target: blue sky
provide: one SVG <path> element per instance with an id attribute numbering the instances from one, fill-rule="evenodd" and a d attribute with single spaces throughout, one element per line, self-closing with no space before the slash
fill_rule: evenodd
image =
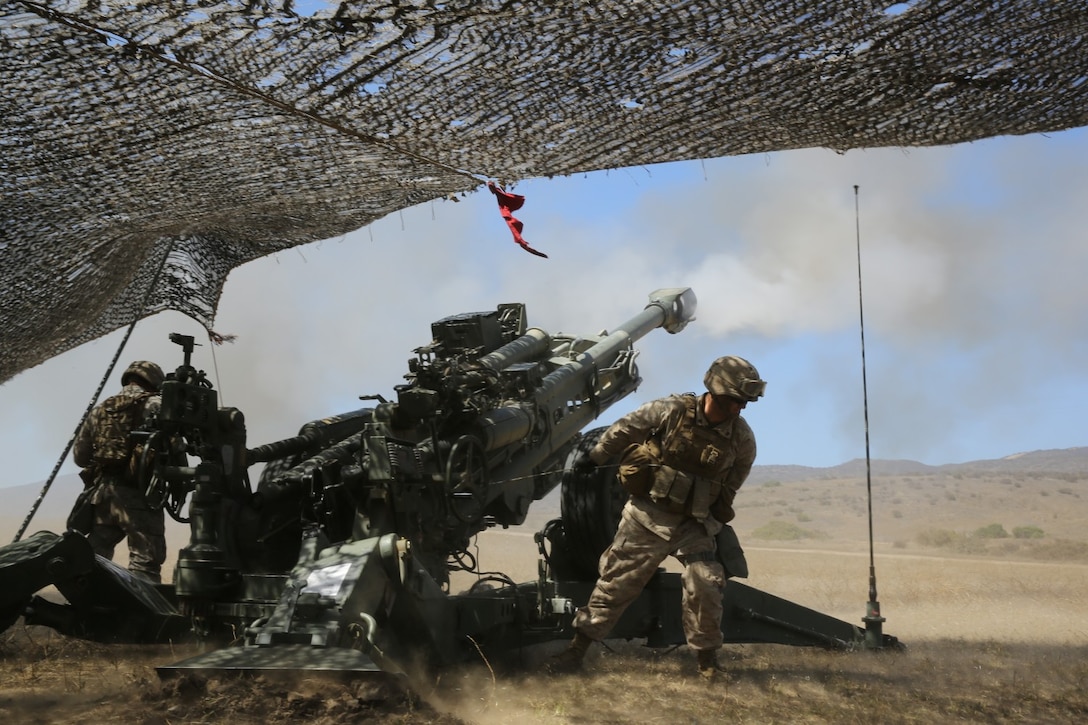
<path id="1" fill-rule="evenodd" d="M 1083 280 L 1088 266 L 1088 132 L 1078 131 L 994 139 L 948 147 L 849 151 L 804 150 L 615 170 L 557 179 L 524 181 L 510 190 L 527 196 L 519 216 L 527 240 L 550 259 L 532 257 L 513 243 L 491 195 L 484 189 L 459 200 L 427 202 L 347 235 L 277 254 L 237 269 L 228 280 L 214 328 L 239 337 L 233 345 L 198 347 L 194 364 L 208 371 L 226 404 L 243 409 L 252 446 L 291 435 L 306 421 L 360 407 L 358 395 L 393 392 L 415 347 L 429 342 L 430 322 L 453 313 L 492 309 L 501 302 L 526 302 L 530 325 L 572 334 L 598 332 L 636 315 L 656 287 L 691 286 L 699 297 L 698 320 L 677 336 L 654 330 L 638 344 L 642 389 L 600 417 L 602 426 L 646 399 L 699 388 L 707 364 L 722 353 L 750 358 L 768 382 L 767 396 L 745 412 L 759 440 L 759 464 L 833 465 L 864 455 L 854 184 L 858 184 L 871 448 L 873 458 L 906 458 L 934 464 L 996 458 L 1024 451 L 1088 445 L 1083 413 L 1088 407 L 1088 292 Z M 121 331 L 24 372 L 0 387 L 1 452 L 6 463 L 0 487 L 44 480 L 51 471 L 122 337 Z M 201 326 L 175 313 L 165 313 L 139 323 L 121 361 L 150 357 L 173 369 L 181 350 L 166 340 L 172 330 L 202 337 Z M 116 390 L 122 366 L 115 370 L 105 394 Z M 60 472 L 75 472 L 69 458 Z"/>

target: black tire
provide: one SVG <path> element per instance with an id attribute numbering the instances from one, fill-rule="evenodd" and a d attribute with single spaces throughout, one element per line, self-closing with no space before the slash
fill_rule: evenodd
<path id="1" fill-rule="evenodd" d="M 591 581 L 597 579 L 599 558 L 611 543 L 619 524 L 622 509 L 627 500 L 627 494 L 616 477 L 618 459 L 609 461 L 603 465 L 590 469 L 588 474 L 576 472 L 576 465 L 580 459 L 585 458 L 607 428 L 601 427 L 585 433 L 567 459 L 561 486 L 561 506 L 565 543 L 564 559 L 570 566 L 573 575 L 580 580 Z"/>
<path id="2" fill-rule="evenodd" d="M 247 535 L 238 535 L 238 550 L 247 571 L 280 573 L 290 571 L 297 562 L 303 534 L 301 511 L 305 504 L 300 493 L 296 491 L 281 498 L 277 496 L 274 504 L 262 506 L 247 517 L 248 526 L 243 529 Z M 303 456 L 295 454 L 266 462 L 258 480 L 257 493 L 268 493 L 271 483 L 301 462 Z"/>

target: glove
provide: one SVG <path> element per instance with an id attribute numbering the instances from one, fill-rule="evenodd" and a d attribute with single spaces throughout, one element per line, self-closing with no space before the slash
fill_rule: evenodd
<path id="1" fill-rule="evenodd" d="M 584 478 L 593 475 L 598 467 L 588 455 L 583 455 L 577 459 L 571 471 L 579 478 Z"/>
<path id="2" fill-rule="evenodd" d="M 709 510 L 710 514 L 718 521 L 723 524 L 727 524 L 735 518 L 735 513 L 732 502 L 735 497 L 735 492 L 729 489 L 725 489 L 717 499 L 710 505 Z"/>

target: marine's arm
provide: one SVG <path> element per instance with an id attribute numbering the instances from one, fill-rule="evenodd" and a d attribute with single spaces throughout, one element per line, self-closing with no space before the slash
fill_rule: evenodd
<path id="1" fill-rule="evenodd" d="M 95 408 L 86 418 L 77 433 L 72 449 L 73 459 L 77 466 L 84 468 L 90 465 L 93 461 L 93 421 L 97 408 Z"/>
<path id="2" fill-rule="evenodd" d="M 728 523 L 735 515 L 733 504 L 736 494 L 747 478 L 755 461 L 757 451 L 755 438 L 753 432 L 744 419 L 740 418 L 737 422 L 734 431 L 736 438 L 736 456 L 734 462 L 723 479 L 721 491 L 717 500 L 711 504 L 711 513 L 719 522 Z"/>
<path id="3" fill-rule="evenodd" d="M 589 454 L 590 458 L 599 465 L 621 454 L 631 444 L 644 442 L 657 431 L 670 429 L 672 420 L 678 415 L 682 416 L 685 410 L 683 402 L 674 396 L 648 402 L 614 422 L 604 433 Z"/>

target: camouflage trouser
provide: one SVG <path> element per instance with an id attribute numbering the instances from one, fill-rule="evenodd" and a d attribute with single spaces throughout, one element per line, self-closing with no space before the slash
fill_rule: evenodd
<path id="1" fill-rule="evenodd" d="M 129 570 L 154 582 L 161 582 L 161 567 L 166 557 L 164 513 L 162 509 L 153 510 L 148 507 L 139 489 L 116 482 L 103 481 L 99 485 L 93 499 L 94 507 L 94 523 L 88 538 L 96 554 L 112 560 L 116 545 L 127 536 L 129 553 Z"/>
<path id="2" fill-rule="evenodd" d="M 578 609 L 573 622 L 575 628 L 592 639 L 599 640 L 607 636 L 628 606 L 637 598 L 647 583 L 667 556 L 674 555 L 683 561 L 684 557 L 714 550 L 714 541 L 701 523 L 693 519 L 686 519 L 674 529 L 671 538 L 664 539 L 631 518 L 625 512 L 612 544 L 601 557 L 599 567 L 600 575 L 587 605 Z M 682 575 L 683 591 L 682 605 L 684 630 L 688 645 L 695 649 L 716 649 L 722 645 L 721 619 L 723 610 L 722 599 L 725 578 L 723 566 L 716 561 L 692 561 L 686 565 Z"/>

